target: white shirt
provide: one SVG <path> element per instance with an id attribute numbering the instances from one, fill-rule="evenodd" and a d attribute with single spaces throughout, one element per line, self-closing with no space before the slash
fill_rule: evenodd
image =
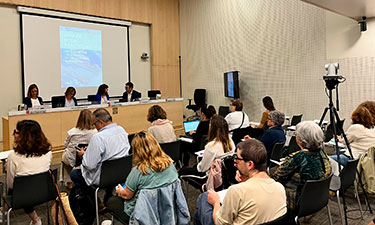
<path id="1" fill-rule="evenodd" d="M 34 107 L 38 106 L 36 107 L 41 106 L 38 98 L 35 99 L 31 98 L 32 108 L 36 108 Z"/>
<path id="2" fill-rule="evenodd" d="M 132 92 L 131 90 L 130 94 L 129 92 L 127 96 L 128 100 L 127 98 L 128 102 L 131 102 L 131 98 L 133 90 Z"/>
<path id="3" fill-rule="evenodd" d="M 228 114 L 225 118 L 226 122 L 227 121 L 229 128 L 230 131 L 239 128 L 243 128 L 250 126 L 249 119 L 246 113 L 241 111 L 236 111 Z M 244 120 L 242 125 L 241 126 L 242 119 L 243 117 L 243 113 L 244 115 Z"/>
<path id="4" fill-rule="evenodd" d="M 107 104 L 108 103 L 107 96 L 102 96 L 101 98 L 101 102 L 99 103 L 103 104 Z"/>
<path id="5" fill-rule="evenodd" d="M 369 148 L 375 145 L 375 129 L 369 129 L 360 124 L 352 124 L 348 129 L 346 133 L 346 135 L 350 144 L 352 150 L 353 156 L 356 159 L 360 157 L 360 155 L 362 155 L 366 153 Z M 344 153 L 349 156 L 350 156 L 350 154 L 348 150 Z"/>
<path id="6" fill-rule="evenodd" d="M 74 101 L 72 97 L 70 102 L 70 104 L 66 98 L 65 99 L 65 107 L 74 107 L 75 106 L 75 102 Z"/>

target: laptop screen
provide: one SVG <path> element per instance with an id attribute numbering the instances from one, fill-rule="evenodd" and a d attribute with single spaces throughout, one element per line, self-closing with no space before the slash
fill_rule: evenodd
<path id="1" fill-rule="evenodd" d="M 185 133 L 187 133 L 193 130 L 196 130 L 199 123 L 199 120 L 196 120 L 192 121 L 184 122 L 184 127 Z"/>

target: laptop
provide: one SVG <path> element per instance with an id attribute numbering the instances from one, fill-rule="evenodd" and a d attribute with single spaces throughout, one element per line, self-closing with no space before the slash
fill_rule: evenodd
<path id="1" fill-rule="evenodd" d="M 184 126 L 184 130 L 187 137 L 191 137 L 192 136 L 188 133 L 191 131 L 195 131 L 197 128 L 200 121 L 198 120 L 194 120 L 192 121 L 188 121 L 183 123 Z"/>

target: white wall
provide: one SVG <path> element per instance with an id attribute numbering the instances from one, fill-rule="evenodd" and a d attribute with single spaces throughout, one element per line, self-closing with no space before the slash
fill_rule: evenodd
<path id="1" fill-rule="evenodd" d="M 20 38 L 20 18 L 15 7 L 3 5 L 0 4 L 0 77 L 4 85 L 0 89 L 0 117 L 4 117 L 7 116 L 8 111 L 16 109 L 17 105 L 22 102 L 22 80 Z M 148 25 L 135 23 L 129 28 L 130 36 L 130 49 L 131 71 L 131 80 L 135 85 L 135 89 L 142 92 L 142 96 L 147 96 L 147 90 L 151 89 L 151 59 L 144 61 L 140 59 L 142 52 L 148 52 L 151 56 L 150 37 L 150 26 Z M 0 140 L 2 140 L 2 129 L 0 131 Z M 1 120 L 0 125 L 2 127 L 2 122 Z M 126 84 L 118 84 L 123 86 Z"/>

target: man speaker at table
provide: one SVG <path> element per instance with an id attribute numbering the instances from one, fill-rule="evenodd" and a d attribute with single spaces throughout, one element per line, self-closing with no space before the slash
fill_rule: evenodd
<path id="1" fill-rule="evenodd" d="M 125 85 L 125 90 L 126 90 L 123 94 L 123 100 L 126 102 L 138 101 L 141 97 L 141 93 L 134 90 L 133 89 L 134 86 L 132 82 L 127 82 Z"/>

